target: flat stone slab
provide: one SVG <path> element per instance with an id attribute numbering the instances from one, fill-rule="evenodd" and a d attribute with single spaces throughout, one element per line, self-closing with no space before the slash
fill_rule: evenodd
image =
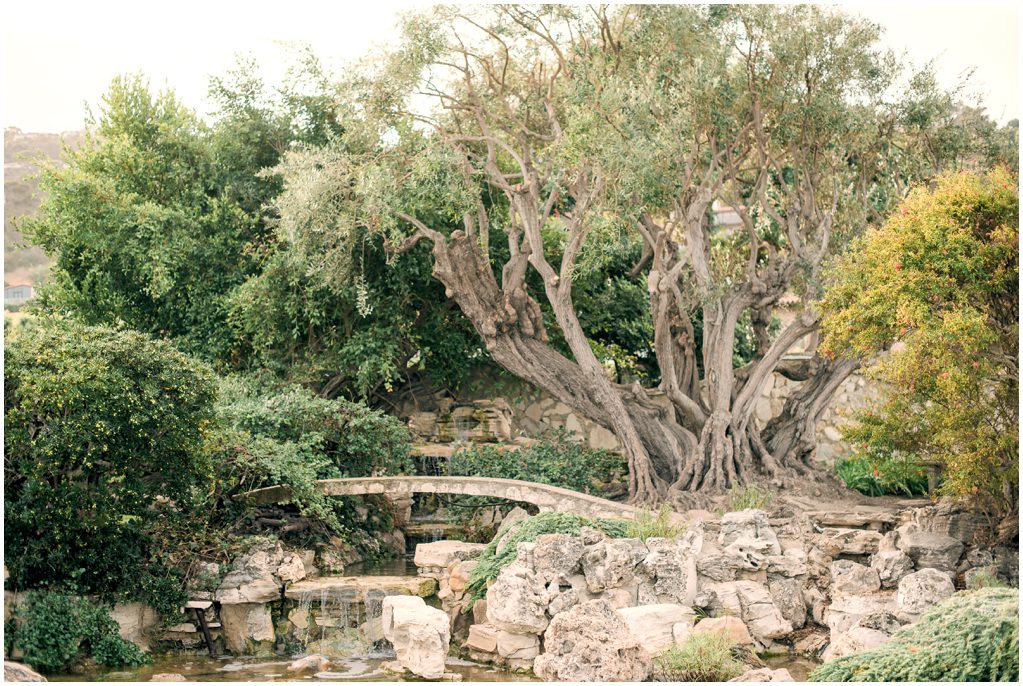
<path id="1" fill-rule="evenodd" d="M 185 609 L 195 609 L 204 610 L 209 609 L 213 605 L 212 601 L 206 600 L 189 600 L 184 606 Z"/>
<path id="2" fill-rule="evenodd" d="M 435 579 L 426 577 L 382 576 L 371 576 L 355 577 L 336 576 L 307 579 L 288 586 L 285 592 L 285 597 L 294 600 L 315 599 L 320 597 L 342 599 L 354 602 L 363 602 L 368 597 L 381 597 L 391 595 L 407 595 L 427 597 L 437 592 L 437 583 Z"/>
<path id="3" fill-rule="evenodd" d="M 445 540 L 428 543 L 418 544 L 415 551 L 414 562 L 418 567 L 446 567 L 453 562 L 471 559 L 479 556 L 486 547 L 486 544 L 470 543 L 454 540 Z"/>

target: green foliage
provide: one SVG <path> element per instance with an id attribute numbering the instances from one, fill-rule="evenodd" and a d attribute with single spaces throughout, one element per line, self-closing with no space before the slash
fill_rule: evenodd
<path id="1" fill-rule="evenodd" d="M 849 458 L 837 461 L 835 465 L 836 473 L 848 487 L 869 496 L 896 495 L 904 495 L 910 497 L 925 495 L 928 491 L 928 480 L 926 470 L 915 457 L 898 453 L 887 453 L 876 448 L 868 449 Z"/>
<path id="2" fill-rule="evenodd" d="M 629 521 L 626 535 L 630 538 L 638 538 L 645 541 L 649 538 L 675 538 L 684 532 L 687 528 L 684 523 L 676 523 L 673 519 L 674 512 L 670 506 L 665 504 L 655 513 L 645 510 L 638 514 L 635 519 Z"/>
<path id="3" fill-rule="evenodd" d="M 470 575 L 466 590 L 473 602 L 486 596 L 487 582 L 496 578 L 502 569 L 515 560 L 518 543 L 533 541 L 542 534 L 560 533 L 578 535 L 582 527 L 589 527 L 597 529 L 612 537 L 623 538 L 629 536 L 629 524 L 626 520 L 599 518 L 593 519 L 568 513 L 542 513 L 502 528 L 480 555 L 477 562 Z M 498 553 L 499 545 L 503 549 Z"/>
<path id="4" fill-rule="evenodd" d="M 728 498 L 727 507 L 727 512 L 735 512 L 747 509 L 763 509 L 771 503 L 774 499 L 774 494 L 761 489 L 757 484 L 749 484 L 744 486 L 740 486 L 736 485 L 730 488 L 727 494 Z"/>
<path id="5" fill-rule="evenodd" d="M 944 466 L 943 493 L 975 497 L 984 506 L 1014 521 L 1018 500 L 1018 178 L 1001 167 L 984 174 L 964 173 L 942 176 L 933 188 L 916 188 L 884 225 L 871 230 L 831 267 L 828 290 L 820 306 L 824 315 L 825 347 L 832 354 L 868 358 L 889 347 L 892 351 L 872 372 L 888 391 L 879 406 L 859 414 L 857 424 L 844 431 L 849 441 L 882 453 L 914 455 L 923 460 L 936 460 Z"/>
<path id="6" fill-rule="evenodd" d="M 64 163 L 46 167 L 40 181 L 43 198 L 38 217 L 24 221 L 24 233 L 55 259 L 52 282 L 40 293 L 41 308 L 52 313 L 69 313 L 89 324 L 114 324 L 120 321 L 135 329 L 160 337 L 173 336 L 185 350 L 213 359 L 228 357 L 230 349 L 224 294 L 242 281 L 254 264 L 245 247 L 258 237 L 260 226 L 218 188 L 216 162 L 207 141 L 209 133 L 205 125 L 168 90 L 154 95 L 140 76 L 114 78 L 98 114 L 80 148 L 64 150 Z"/>
<path id="7" fill-rule="evenodd" d="M 58 584 L 75 592 L 133 596 L 140 599 L 167 595 L 162 585 L 169 572 L 148 527 L 155 522 L 181 519 L 211 482 L 211 467 L 202 449 L 213 413 L 215 385 L 208 369 L 164 343 L 138 333 L 50 320 L 22 332 L 5 346 L 5 540 L 10 584 L 19 589 Z"/>
<path id="8" fill-rule="evenodd" d="M 684 643 L 675 645 L 654 659 L 654 681 L 701 682 L 725 682 L 743 673 L 746 668 L 744 664 L 734 658 L 732 654 L 733 642 L 723 635 L 711 632 L 704 633 L 691 633 Z"/>
<path id="9" fill-rule="evenodd" d="M 502 450 L 486 444 L 473 444 L 456 451 L 450 459 L 448 469 L 451 476 L 483 476 L 522 480 L 553 485 L 585 493 L 597 495 L 622 479 L 627 473 L 627 465 L 624 457 L 613 451 L 591 449 L 569 437 L 565 431 L 556 431 L 542 441 L 513 450 Z"/>
<path id="10" fill-rule="evenodd" d="M 996 681 L 1019 682 L 1019 589 L 986 588 L 975 591 L 961 592 L 931 608 L 919 622 L 900 629 L 888 643 L 877 649 L 841 658 L 817 668 L 810 676 L 810 681 L 960 681 L 979 682 Z"/>
<path id="11" fill-rule="evenodd" d="M 276 386 L 252 377 L 233 376 L 222 379 L 216 411 L 218 430 L 211 435 L 206 447 L 217 470 L 217 490 L 210 498 L 223 502 L 228 509 L 237 509 L 229 495 L 266 486 L 285 485 L 291 490 L 290 504 L 296 507 L 301 515 L 322 523 L 328 531 L 341 535 L 354 545 L 363 544 L 372 549 L 372 537 L 353 521 L 354 506 L 341 499 L 329 498 L 316 491 L 315 481 L 321 479 L 407 473 L 412 469 L 410 458 L 411 438 L 405 426 L 398 420 L 360 404 L 338 399 L 326 399 L 298 386 Z M 215 509 L 217 504 L 211 503 L 207 509 Z"/>
<path id="12" fill-rule="evenodd" d="M 26 662 L 42 672 L 68 671 L 78 660 L 91 656 L 97 663 L 107 667 L 138 666 L 149 662 L 150 657 L 133 644 L 118 636 L 118 625 L 111 617 L 107 609 L 87 599 L 54 593 L 29 593 L 24 604 L 16 608 L 11 639 L 12 645 L 22 651 Z"/>

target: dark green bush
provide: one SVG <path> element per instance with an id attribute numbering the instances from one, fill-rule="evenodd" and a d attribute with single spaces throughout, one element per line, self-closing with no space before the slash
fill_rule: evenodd
<path id="1" fill-rule="evenodd" d="M 868 496 L 897 495 L 914 496 L 927 494 L 928 490 L 928 483 L 926 471 L 913 456 L 872 448 L 856 454 L 848 459 L 836 462 L 835 468 L 838 475 L 847 486 Z"/>
<path id="2" fill-rule="evenodd" d="M 489 445 L 472 445 L 455 452 L 449 461 L 449 474 L 459 476 L 483 476 L 522 480 L 553 485 L 586 493 L 599 495 L 611 484 L 621 480 L 627 473 L 627 462 L 621 454 L 606 450 L 595 450 L 571 440 L 566 432 L 559 431 L 532 445 L 514 450 L 503 451 Z"/>
<path id="3" fill-rule="evenodd" d="M 49 320 L 21 333 L 5 346 L 5 559 L 11 576 L 8 584 L 16 588 L 61 587 L 78 594 L 124 595 L 145 599 L 160 588 L 169 573 L 158 542 L 147 532 L 150 523 L 187 516 L 197 494 L 207 490 L 213 476 L 202 447 L 213 412 L 215 388 L 210 371 L 167 344 L 134 332 Z"/>
<path id="4" fill-rule="evenodd" d="M 890 642 L 874 650 L 844 657 L 819 667 L 810 676 L 810 681 L 917 681 L 996 681 L 1019 682 L 1019 589 L 985 588 L 958 593 L 934 607 L 918 622 L 896 632 Z"/>
<path id="5" fill-rule="evenodd" d="M 118 626 L 105 608 L 87 599 L 55 593 L 33 592 L 28 595 L 25 603 L 15 610 L 16 621 L 7 626 L 11 645 L 21 650 L 26 662 L 42 672 L 68 671 L 78 660 L 91 656 L 98 664 L 111 667 L 124 666 L 137 666 L 149 662 L 149 656 L 118 635 Z"/>
<path id="6" fill-rule="evenodd" d="M 601 530 L 610 537 L 622 538 L 630 536 L 630 522 L 621 519 L 589 518 L 569 513 L 551 512 L 537 515 L 501 529 L 498 534 L 487 546 L 478 558 L 478 562 L 470 574 L 467 591 L 473 602 L 486 596 L 487 582 L 496 578 L 500 571 L 516 558 L 518 543 L 533 541 L 542 534 L 559 533 L 577 535 L 583 526 Z M 498 554 L 497 547 L 503 543 L 502 551 Z"/>

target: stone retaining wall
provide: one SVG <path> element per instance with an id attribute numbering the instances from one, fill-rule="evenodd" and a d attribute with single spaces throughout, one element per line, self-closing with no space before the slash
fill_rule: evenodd
<path id="1" fill-rule="evenodd" d="M 563 429 L 572 433 L 591 448 L 616 450 L 620 447 L 613 433 L 583 417 L 563 403 L 544 393 L 524 384 L 503 382 L 500 386 L 481 382 L 471 387 L 472 391 L 457 402 L 447 397 L 420 400 L 417 408 L 409 404 L 399 409 L 399 415 L 409 421 L 410 428 L 419 439 L 437 444 L 460 440 L 482 442 L 508 442 L 523 437 L 536 437 L 554 429 Z M 842 439 L 841 428 L 855 411 L 864 407 L 877 395 L 876 390 L 863 376 L 854 374 L 841 385 L 831 405 L 824 412 L 817 426 L 817 460 L 831 462 L 850 453 L 851 447 Z M 803 383 L 791 381 L 776 373 L 765 389 L 755 408 L 755 419 L 761 426 L 781 412 L 784 402 Z"/>

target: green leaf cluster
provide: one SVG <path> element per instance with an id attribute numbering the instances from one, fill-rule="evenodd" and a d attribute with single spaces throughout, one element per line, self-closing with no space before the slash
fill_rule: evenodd
<path id="1" fill-rule="evenodd" d="M 844 433 L 850 442 L 884 453 L 901 453 L 944 465 L 944 493 L 976 498 L 981 504 L 1014 520 L 1018 501 L 1018 176 L 1002 167 L 985 173 L 963 172 L 941 176 L 933 186 L 916 188 L 883 225 L 870 230 L 830 267 L 828 288 L 821 303 L 825 350 L 834 355 L 853 355 L 868 360 L 884 349 L 889 351 L 870 371 L 886 392 L 879 405 L 863 412 Z"/>
<path id="2" fill-rule="evenodd" d="M 14 611 L 14 619 L 4 630 L 11 630 L 10 645 L 22 651 L 25 662 L 45 673 L 66 672 L 78 661 L 91 656 L 98 664 L 108 667 L 137 666 L 150 662 L 150 656 L 119 636 L 117 622 L 112 619 L 106 608 L 88 599 L 49 592 L 32 592 Z"/>
<path id="3" fill-rule="evenodd" d="M 915 456 L 887 452 L 876 447 L 859 451 L 849 458 L 838 460 L 835 465 L 836 473 L 848 487 L 866 495 L 874 497 L 885 495 L 901 495 L 909 497 L 925 495 L 928 491 L 928 480 L 926 470 Z"/>
<path id="4" fill-rule="evenodd" d="M 923 682 L 936 681 L 983 682 L 996 681 L 1019 682 L 1019 589 L 985 588 L 974 591 L 960 592 L 930 609 L 920 621 L 897 631 L 889 642 L 877 649 L 840 658 L 819 667 L 810 675 L 810 681 L 831 682 L 857 681 L 862 682 L 893 681 Z"/>
<path id="5" fill-rule="evenodd" d="M 161 588 L 159 580 L 168 574 L 159 544 L 147 531 L 152 522 L 186 518 L 213 472 L 203 448 L 213 415 L 216 387 L 210 370 L 167 344 L 135 332 L 51 320 L 21 332 L 5 344 L 5 558 L 14 588 L 31 588 L 62 582 L 76 592 L 142 597 Z"/>

